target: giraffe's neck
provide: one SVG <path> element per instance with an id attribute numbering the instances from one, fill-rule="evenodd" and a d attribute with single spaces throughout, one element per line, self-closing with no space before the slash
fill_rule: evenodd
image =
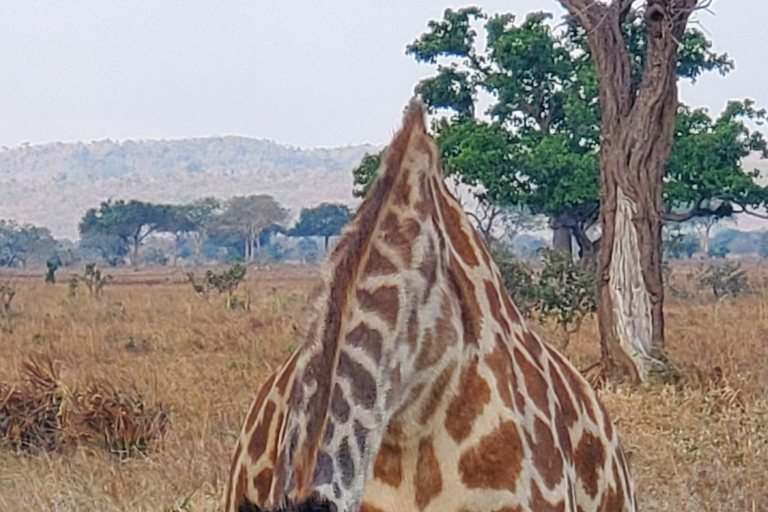
<path id="1" fill-rule="evenodd" d="M 464 213 L 444 185 L 436 147 L 426 133 L 421 110 L 414 108 L 387 152 L 379 178 L 329 260 L 325 289 L 319 300 L 319 312 L 297 366 L 298 375 L 289 402 L 290 408 L 276 469 L 273 502 L 301 503 L 313 496 L 329 501 L 338 511 L 355 511 L 360 506 L 365 486 L 385 432 L 397 412 L 424 393 L 435 373 L 445 371 L 470 352 L 479 350 L 483 320 L 474 282 L 497 283 L 489 258 Z"/>

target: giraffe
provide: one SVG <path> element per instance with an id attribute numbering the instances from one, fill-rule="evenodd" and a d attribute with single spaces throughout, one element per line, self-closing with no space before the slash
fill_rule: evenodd
<path id="1" fill-rule="evenodd" d="M 403 125 L 386 151 L 375 182 L 326 263 L 305 343 L 261 387 L 246 419 L 234 452 L 226 498 L 226 511 L 411 512 L 635 511 L 636 503 L 628 465 L 611 421 L 590 386 L 562 355 L 543 342 L 528 328 L 503 286 L 496 265 L 460 205 L 445 186 L 436 144 L 426 131 L 422 104 L 414 100 L 406 110 Z"/>

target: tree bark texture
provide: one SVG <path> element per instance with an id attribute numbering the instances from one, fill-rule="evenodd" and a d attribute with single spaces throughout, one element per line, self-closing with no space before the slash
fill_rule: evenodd
<path id="1" fill-rule="evenodd" d="M 672 147 L 677 105 L 677 49 L 689 17 L 697 5 L 696 0 L 648 0 L 644 16 L 648 31 L 646 64 L 640 86 L 633 87 L 630 56 L 621 32 L 621 24 L 632 4 L 631 0 L 614 0 L 608 4 L 587 0 L 561 0 L 562 4 L 587 32 L 590 48 L 598 71 L 602 126 L 601 163 L 601 202 L 600 215 L 603 231 L 598 260 L 598 318 L 605 369 L 612 378 L 627 376 L 634 382 L 646 380 L 653 362 L 663 358 L 664 329 L 661 239 L 662 217 L 662 192 L 664 169 Z"/>

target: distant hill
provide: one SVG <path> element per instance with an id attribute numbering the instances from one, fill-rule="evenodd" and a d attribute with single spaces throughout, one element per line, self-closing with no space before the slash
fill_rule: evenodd
<path id="1" fill-rule="evenodd" d="M 53 143 L 0 149 L 0 218 L 10 218 L 49 227 L 56 237 L 77 238 L 77 224 L 86 210 L 107 199 L 136 199 L 161 203 L 184 203 L 201 197 L 212 196 L 224 199 L 237 195 L 264 193 L 273 195 L 295 214 L 303 206 L 310 206 L 323 201 L 352 202 L 352 170 L 366 152 L 377 151 L 377 147 L 366 145 L 321 149 L 298 149 L 263 140 L 230 136 L 177 140 L 116 141 L 106 140 L 88 143 Z"/>

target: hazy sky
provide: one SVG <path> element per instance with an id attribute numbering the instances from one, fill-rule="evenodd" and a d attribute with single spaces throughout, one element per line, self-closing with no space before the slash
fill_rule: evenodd
<path id="1" fill-rule="evenodd" d="M 234 134 L 268 139 L 305 147 L 388 142 L 418 79 L 433 73 L 430 66 L 420 65 L 404 53 L 405 46 L 425 30 L 428 20 L 440 18 L 445 8 L 473 5 L 430 0 L 275 0 L 270 2 L 251 0 L 169 1 L 165 0 L 1 0 L 0 15 L 0 145 L 100 139 L 174 138 Z M 694 87 L 682 86 L 682 100 L 697 106 L 708 106 L 718 112 L 728 99 L 749 97 L 768 107 L 768 69 L 766 65 L 768 2 L 762 0 L 713 1 L 711 14 L 702 11 L 697 17 L 719 51 L 727 51 L 736 62 L 736 70 L 727 77 L 705 76 Z M 488 13 L 511 12 L 522 15 L 532 10 L 562 12 L 556 0 L 478 1 Z"/>

